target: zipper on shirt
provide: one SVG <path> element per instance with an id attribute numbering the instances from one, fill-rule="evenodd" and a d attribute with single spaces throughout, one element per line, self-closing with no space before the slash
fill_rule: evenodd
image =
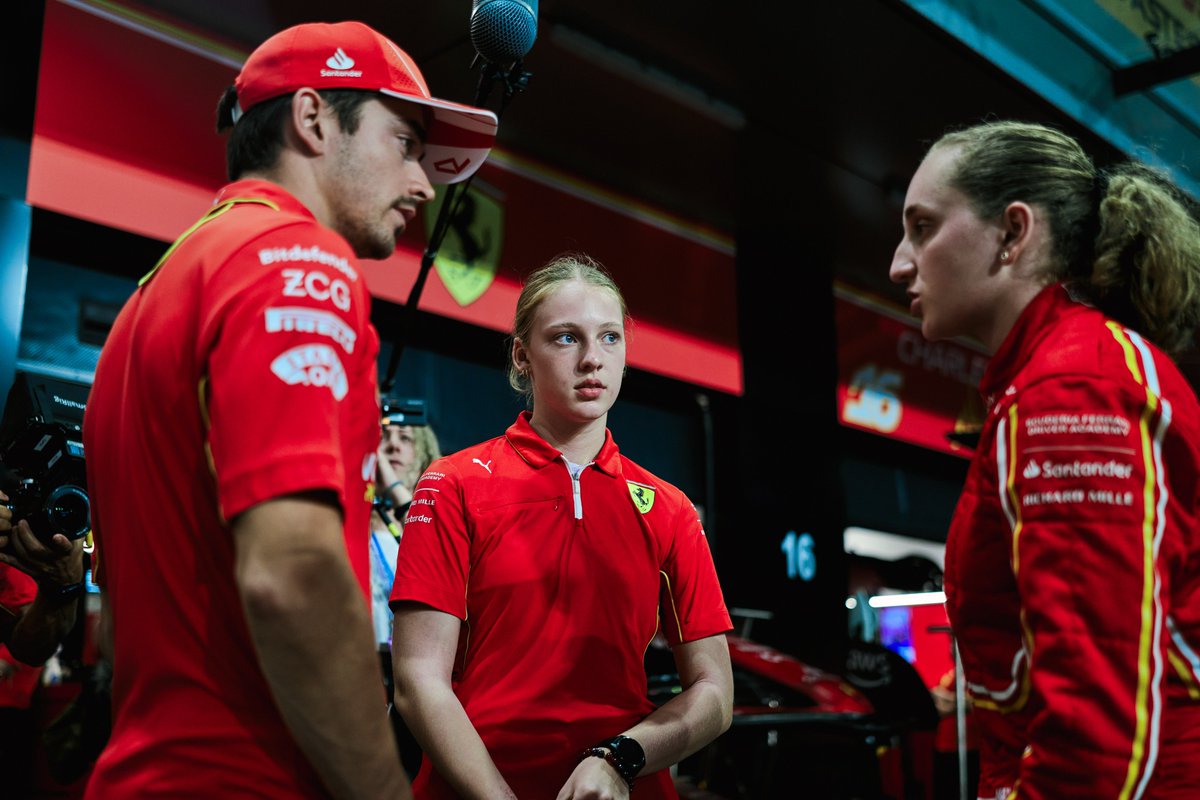
<path id="1" fill-rule="evenodd" d="M 581 520 L 583 515 L 582 510 L 580 476 L 572 474 L 574 508 L 574 519 Z"/>
<path id="2" fill-rule="evenodd" d="M 570 461 L 565 456 L 561 456 L 571 478 L 572 482 L 572 489 L 574 505 L 574 520 L 582 520 L 583 514 L 581 492 L 581 477 L 584 470 L 595 462 L 590 462 L 582 467 L 577 473 L 571 469 L 572 465 Z"/>

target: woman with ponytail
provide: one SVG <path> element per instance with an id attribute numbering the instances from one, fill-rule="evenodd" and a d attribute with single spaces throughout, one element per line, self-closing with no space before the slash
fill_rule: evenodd
<path id="1" fill-rule="evenodd" d="M 988 408 L 981 438 L 947 539 L 946 600 L 982 732 L 979 798 L 1165 798 L 1200 797 L 1200 409 L 1190 386 L 1168 356 L 1190 348 L 1200 316 L 1200 229 L 1185 198 L 1163 175 L 1133 163 L 1100 172 L 1073 138 L 1043 125 L 993 121 L 946 135 L 933 145 L 911 181 L 903 213 L 904 234 L 891 264 L 891 279 L 904 284 L 927 339 L 973 335 L 993 354 L 980 388 Z"/>

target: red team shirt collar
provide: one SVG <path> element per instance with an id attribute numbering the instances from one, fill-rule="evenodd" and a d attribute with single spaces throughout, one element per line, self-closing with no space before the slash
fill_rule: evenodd
<path id="1" fill-rule="evenodd" d="M 257 179 L 242 179 L 224 186 L 218 193 L 214 201 L 214 206 L 238 198 L 251 198 L 269 201 L 285 212 L 299 214 L 315 220 L 313 213 L 290 193 L 281 186 L 273 182 Z"/>
<path id="2" fill-rule="evenodd" d="M 545 441 L 533 428 L 530 423 L 531 413 L 525 410 L 508 429 L 505 436 L 508 441 L 525 461 L 538 470 L 551 462 L 561 462 L 562 458 L 561 452 Z M 593 462 L 602 471 L 612 476 L 619 476 L 619 450 L 613 439 L 610 431 L 606 430 L 604 444 Z"/>
<path id="3" fill-rule="evenodd" d="M 1054 322 L 1075 311 L 1083 310 L 1086 306 L 1072 297 L 1065 285 L 1056 283 L 1046 287 L 1022 311 L 1012 329 L 990 360 L 980 384 L 980 392 L 990 407 L 1001 392 L 1005 391 L 1045 337 L 1050 334 Z"/>

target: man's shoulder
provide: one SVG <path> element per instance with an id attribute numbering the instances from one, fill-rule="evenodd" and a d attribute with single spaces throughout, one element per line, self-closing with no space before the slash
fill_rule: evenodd
<path id="1" fill-rule="evenodd" d="M 307 215 L 248 202 L 242 207 L 235 207 L 198 229 L 198 241 L 203 240 L 206 246 L 215 247 L 229 255 L 243 253 L 265 266 L 275 265 L 320 266 L 331 268 L 354 280 L 359 279 L 354 254 L 344 238 Z"/>
<path id="2" fill-rule="evenodd" d="M 237 298 L 250 286 L 274 287 L 289 305 L 332 305 L 338 312 L 349 313 L 353 305 L 365 298 L 366 289 L 357 260 L 347 242 L 339 235 L 308 215 L 288 208 L 248 201 L 236 204 L 201 225 L 178 245 L 178 249 L 168 260 L 182 263 L 166 265 L 166 272 L 176 272 L 172 282 L 198 281 L 211 299 L 218 304 Z"/>
<path id="3" fill-rule="evenodd" d="M 211 207 L 180 235 L 169 251 L 169 260 L 190 262 L 210 269 L 219 267 L 230 260 L 274 262 L 291 260 L 324 263 L 356 277 L 353 253 L 345 239 L 319 222 L 284 186 L 266 180 L 246 179 L 227 184 L 219 190 Z"/>

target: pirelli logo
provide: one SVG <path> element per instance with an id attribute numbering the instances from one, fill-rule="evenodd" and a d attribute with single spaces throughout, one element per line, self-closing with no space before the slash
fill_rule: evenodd
<path id="1" fill-rule="evenodd" d="M 305 307 L 271 307 L 265 311 L 265 326 L 268 333 L 290 332 L 309 333 L 329 338 L 338 343 L 347 354 L 353 353 L 358 334 L 339 317 L 331 312 Z"/>

